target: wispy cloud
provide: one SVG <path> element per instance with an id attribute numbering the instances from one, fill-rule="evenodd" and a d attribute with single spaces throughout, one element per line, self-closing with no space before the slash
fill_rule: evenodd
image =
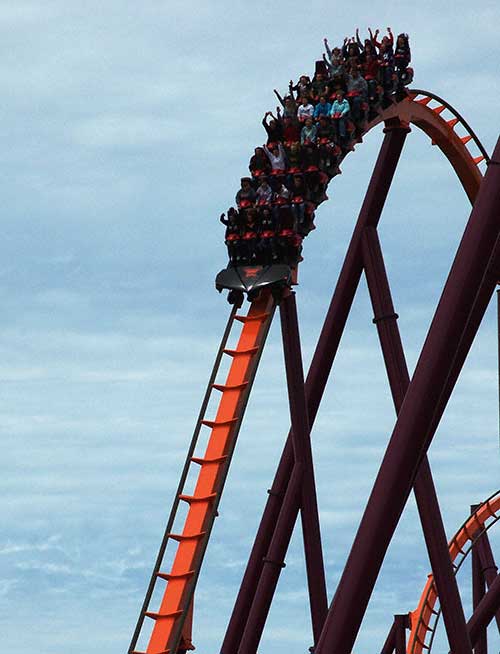
<path id="1" fill-rule="evenodd" d="M 332 42 L 368 24 L 411 31 L 417 85 L 439 92 L 464 112 L 489 150 L 497 137 L 494 108 L 498 106 L 498 3 L 485 0 L 477 7 L 461 1 L 448 8 L 427 0 L 419 4 L 339 5 L 333 14 L 323 1 L 244 5 L 198 1 L 188 8 L 181 2 L 22 2 L 0 6 L 3 65 L 1 70 L 3 139 L 0 160 L 2 195 L 0 371 L 0 428 L 3 446 L 0 559 L 0 625 L 5 651 L 84 654 L 91 648 L 109 654 L 124 652 L 139 610 L 229 306 L 213 289 L 213 276 L 226 262 L 218 216 L 233 200 L 239 178 L 247 169 L 249 153 L 265 138 L 260 123 L 264 111 L 275 106 L 273 87 L 285 90 L 290 78 L 312 70 L 327 35 Z M 330 595 L 334 591 L 395 419 L 364 279 L 312 434 Z M 414 366 L 470 207 L 442 155 L 418 129 L 412 130 L 384 214 L 380 232 L 410 367 Z M 219 646 L 289 424 L 279 327 L 275 324 L 261 364 L 200 581 L 195 613 L 196 648 L 215 652 Z M 461 523 L 470 505 L 494 491 L 499 478 L 496 375 L 496 317 L 492 306 L 429 455 L 449 534 Z M 369 136 L 346 161 L 317 216 L 318 229 L 307 239 L 297 292 L 305 359 L 308 363 L 380 143 L 380 131 Z M 370 652 L 381 646 L 393 614 L 414 608 L 429 569 L 414 502 L 411 498 L 381 573 L 355 652 Z M 300 528 L 296 528 L 262 646 L 280 654 L 307 649 L 311 644 Z"/>

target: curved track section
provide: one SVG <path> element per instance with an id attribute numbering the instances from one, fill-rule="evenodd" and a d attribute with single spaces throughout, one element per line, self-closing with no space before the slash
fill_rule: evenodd
<path id="1" fill-rule="evenodd" d="M 454 565 L 455 571 L 459 569 L 472 548 L 473 543 L 486 531 L 500 519 L 500 490 L 483 503 L 464 523 L 452 538 L 449 544 L 450 557 Z M 431 648 L 439 616 L 439 612 L 434 608 L 439 600 L 432 573 L 428 578 L 417 607 L 410 615 L 410 634 L 407 649 L 407 654 L 421 654 Z"/>
<path id="2" fill-rule="evenodd" d="M 426 91 L 410 90 L 408 97 L 391 105 L 384 110 L 374 119 L 368 123 L 363 131 L 363 136 L 377 125 L 383 122 L 388 126 L 394 121 L 413 124 L 426 133 L 431 139 L 433 145 L 437 145 L 447 158 L 454 169 L 472 204 L 477 194 L 482 178 L 482 173 L 478 166 L 484 161 L 488 161 L 486 151 L 463 118 L 448 104 L 438 100 L 438 96 Z M 481 154 L 476 154 L 469 148 L 473 143 Z"/>
<path id="3" fill-rule="evenodd" d="M 456 129 L 461 126 L 465 132 L 465 136 L 462 139 L 465 144 L 472 141 L 481 154 L 480 157 L 475 157 L 476 162 L 480 163 L 482 159 L 489 163 L 489 156 L 479 139 L 468 123 L 454 107 L 445 100 L 433 93 L 412 88 L 411 93 L 412 99 L 421 104 L 429 105 L 431 101 L 438 103 L 434 108 L 434 112 L 441 113 L 445 110 L 451 115 L 451 119 L 447 119 L 448 124 Z"/>

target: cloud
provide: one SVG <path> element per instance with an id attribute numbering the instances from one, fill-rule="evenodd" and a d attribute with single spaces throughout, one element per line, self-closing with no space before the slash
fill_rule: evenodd
<path id="1" fill-rule="evenodd" d="M 3 440 L 2 537 L 0 544 L 0 621 L 4 649 L 45 654 L 88 652 L 88 633 L 102 654 L 114 654 L 125 650 L 144 595 L 229 306 L 213 289 L 213 276 L 226 262 L 218 216 L 232 201 L 252 149 L 264 139 L 260 121 L 265 110 L 276 106 L 272 88 L 285 89 L 289 78 L 312 71 L 326 34 L 332 42 L 352 32 L 358 19 L 349 4 L 332 9 L 323 2 L 251 5 L 198 1 L 188 9 L 180 2 L 87 2 L 77 5 L 52 1 L 4 3 L 0 10 L 4 135 L 1 155 L 3 227 L 0 245 L 2 318 L 0 333 L 0 428 Z M 329 592 L 333 593 L 395 419 L 363 279 L 313 433 Z M 379 229 L 411 370 L 415 363 L 469 211 L 468 202 L 443 157 L 416 128 L 409 137 Z M 289 424 L 279 325 L 272 328 L 243 426 L 200 581 L 194 618 L 197 649 L 218 650 Z M 456 104 L 490 150 L 497 136 L 492 107 L 498 106 L 497 3 L 428 3 L 358 4 L 360 22 L 410 30 L 418 86 L 432 89 Z M 464 520 L 469 505 L 492 492 L 499 475 L 496 406 L 496 316 L 492 306 L 429 454 L 449 534 Z M 380 129 L 349 155 L 317 216 L 318 229 L 307 239 L 297 292 L 305 363 L 309 360 L 380 145 Z M 429 569 L 414 503 L 411 498 L 382 571 L 355 651 L 370 651 L 382 645 L 393 615 L 414 608 Z M 280 654 L 311 645 L 300 528 L 296 528 L 262 646 Z M 476 61 L 487 43 L 489 52 L 480 65 Z"/>
<path id="2" fill-rule="evenodd" d="M 0 555 L 8 555 L 29 552 L 37 552 L 60 551 L 64 552 L 64 550 L 59 543 L 61 542 L 61 535 L 54 535 L 42 542 L 38 543 L 14 543 L 8 542 L 4 545 L 0 545 Z"/>

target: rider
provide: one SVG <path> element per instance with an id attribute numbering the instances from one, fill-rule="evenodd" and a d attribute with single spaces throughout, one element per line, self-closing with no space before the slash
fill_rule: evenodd
<path id="1" fill-rule="evenodd" d="M 281 141 L 283 140 L 283 131 L 281 123 L 278 119 L 274 117 L 271 111 L 267 111 L 264 116 L 262 123 L 267 133 L 268 137 L 268 144 L 272 142 Z M 271 120 L 267 121 L 270 116 Z"/>
<path id="2" fill-rule="evenodd" d="M 331 115 L 336 131 L 338 141 L 345 146 L 347 139 L 347 133 L 346 124 L 350 109 L 349 103 L 344 97 L 343 91 L 339 89 L 336 93 L 336 98 L 332 104 Z"/>
<path id="3" fill-rule="evenodd" d="M 347 79 L 348 98 L 349 98 L 352 111 L 352 115 L 355 122 L 360 123 L 362 116 L 362 106 L 364 102 L 366 102 L 368 95 L 368 85 L 365 79 L 360 75 L 358 67 L 353 67 Z"/>
<path id="4" fill-rule="evenodd" d="M 241 187 L 238 191 L 235 198 L 238 208 L 241 208 L 242 203 L 248 204 L 252 204 L 255 202 L 256 196 L 255 190 L 251 187 L 252 181 L 250 177 L 244 177 L 240 179 Z"/>

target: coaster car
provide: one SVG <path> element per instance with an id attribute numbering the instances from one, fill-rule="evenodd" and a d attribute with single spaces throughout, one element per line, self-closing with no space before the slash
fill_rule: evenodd
<path id="1" fill-rule="evenodd" d="M 291 285 L 292 277 L 292 273 L 290 267 L 285 264 L 274 264 L 272 265 L 265 265 L 243 266 L 235 267 L 229 266 L 218 273 L 215 282 L 216 289 L 220 292 L 225 289 L 232 291 L 239 291 L 245 293 L 254 295 L 265 287 L 274 286 L 278 288 L 283 288 Z"/>

